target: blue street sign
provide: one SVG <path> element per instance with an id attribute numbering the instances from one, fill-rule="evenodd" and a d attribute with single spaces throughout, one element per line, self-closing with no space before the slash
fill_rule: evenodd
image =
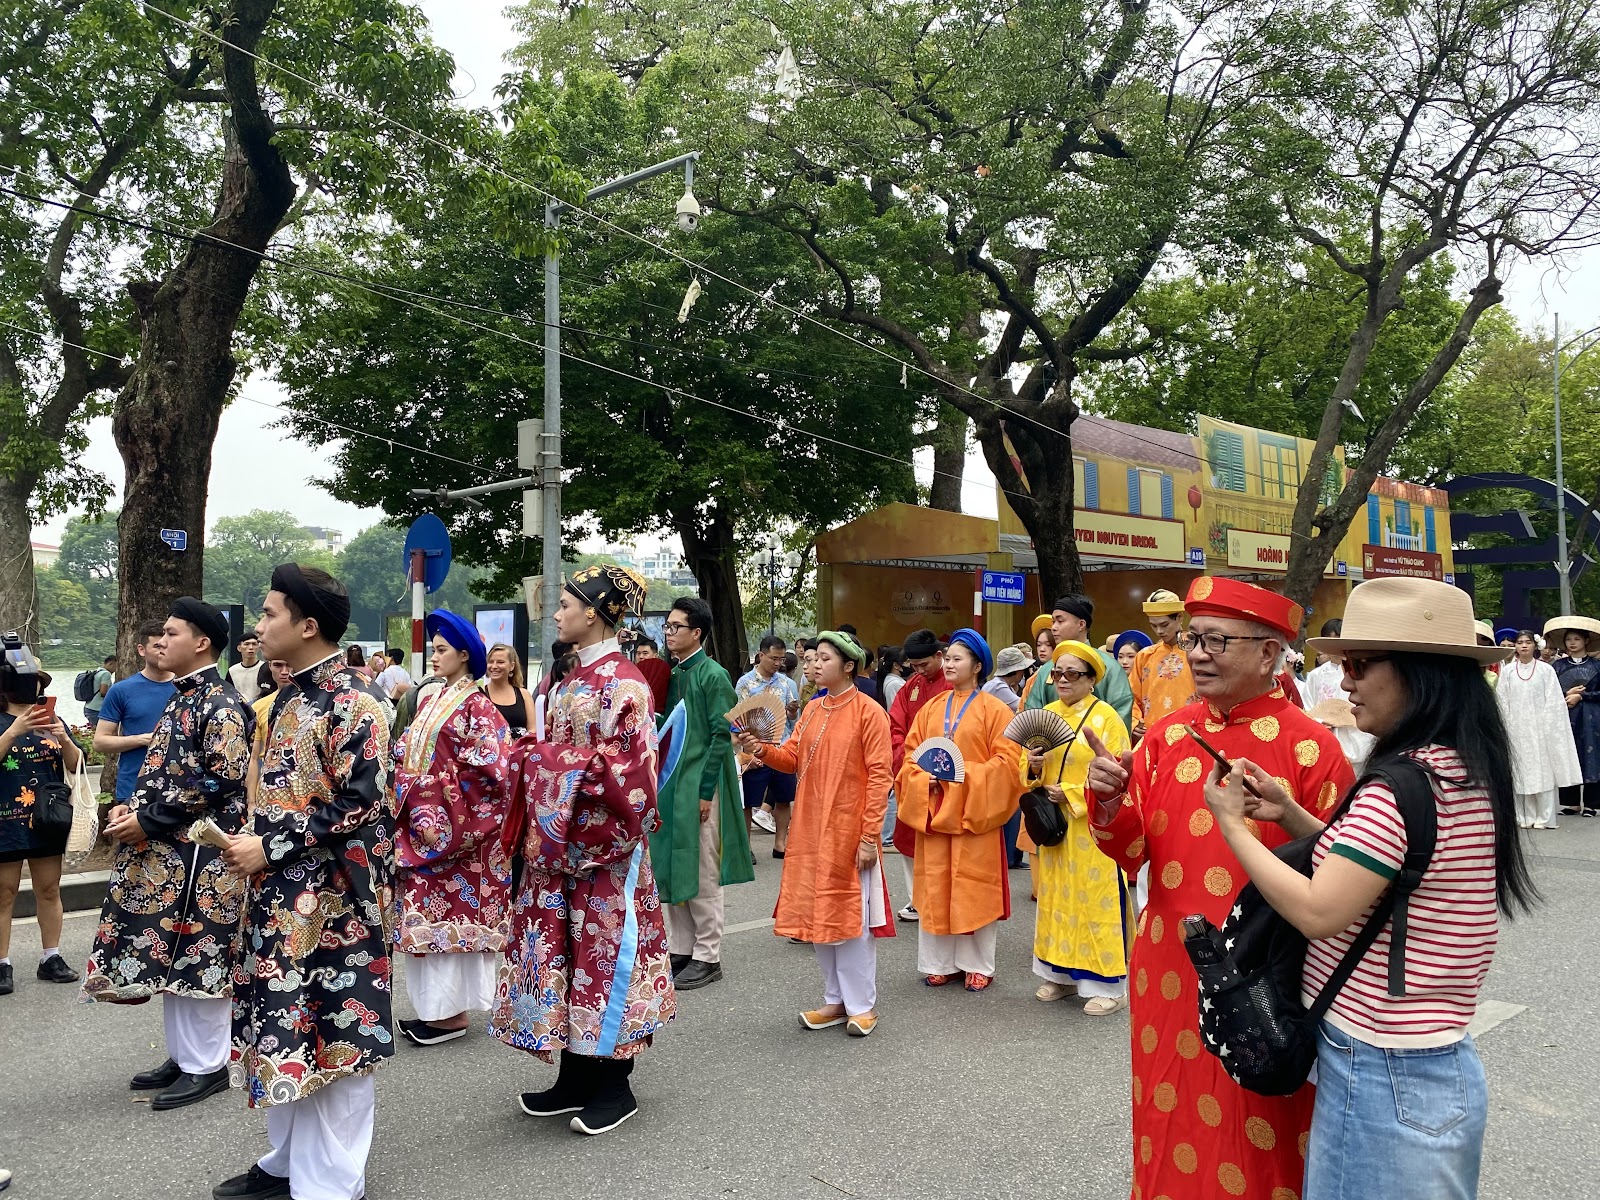
<path id="1" fill-rule="evenodd" d="M 162 529 L 159 535 L 161 541 L 174 551 L 185 551 L 187 546 L 187 534 L 186 530 L 168 529 Z"/>
<path id="2" fill-rule="evenodd" d="M 1204 568 L 1206 564 L 1205 551 L 1203 547 L 1190 547 L 1188 553 L 1188 563 L 1192 567 Z"/>
<path id="3" fill-rule="evenodd" d="M 1442 581 L 1449 585 L 1455 585 L 1456 580 L 1454 573 L 1445 573 Z"/>
<path id="4" fill-rule="evenodd" d="M 982 578 L 982 598 L 986 602 L 1021 605 L 1024 601 L 1025 574 L 985 571 Z"/>
<path id="5" fill-rule="evenodd" d="M 409 579 L 411 556 L 415 550 L 424 553 L 424 584 L 427 592 L 436 592 L 443 586 L 452 561 L 452 554 L 449 536 L 443 523 L 435 514 L 425 513 L 414 521 L 407 531 L 401 567 Z"/>
<path id="6" fill-rule="evenodd" d="M 1343 560 L 1336 561 L 1336 576 L 1340 578 L 1346 578 L 1348 575 L 1348 563 Z"/>

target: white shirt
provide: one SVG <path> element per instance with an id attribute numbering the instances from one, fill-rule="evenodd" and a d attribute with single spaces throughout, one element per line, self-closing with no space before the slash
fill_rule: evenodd
<path id="1" fill-rule="evenodd" d="M 228 678 L 243 700 L 247 703 L 253 703 L 260 696 L 260 685 L 259 678 L 262 662 L 259 658 L 255 664 L 247 665 L 241 662 L 231 666 L 228 671 Z"/>
<path id="2" fill-rule="evenodd" d="M 394 700 L 397 689 L 403 685 L 408 686 L 412 683 L 410 675 L 403 667 L 396 664 L 388 667 L 376 677 L 375 684 L 386 697 Z"/>

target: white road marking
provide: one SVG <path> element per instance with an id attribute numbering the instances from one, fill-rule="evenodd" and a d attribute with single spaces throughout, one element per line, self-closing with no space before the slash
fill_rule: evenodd
<path id="1" fill-rule="evenodd" d="M 1524 1012 L 1528 1006 L 1493 1000 L 1480 1000 L 1475 1017 L 1469 1024 L 1468 1032 L 1476 1039 Z"/>

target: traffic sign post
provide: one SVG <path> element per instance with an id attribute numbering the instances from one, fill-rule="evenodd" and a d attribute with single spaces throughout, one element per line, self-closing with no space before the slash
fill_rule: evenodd
<path id="1" fill-rule="evenodd" d="M 1024 603 L 1024 596 L 1026 579 L 1024 574 L 994 571 L 983 571 L 981 581 L 981 598 L 984 602 L 1020 605 Z"/>
<path id="2" fill-rule="evenodd" d="M 412 605 L 412 635 L 411 674 L 414 680 L 421 679 L 423 672 L 425 594 L 439 590 L 445 582 L 453 558 L 448 533 L 442 521 L 433 513 L 425 513 L 414 521 L 408 530 L 404 546 L 404 563 L 411 589 Z"/>

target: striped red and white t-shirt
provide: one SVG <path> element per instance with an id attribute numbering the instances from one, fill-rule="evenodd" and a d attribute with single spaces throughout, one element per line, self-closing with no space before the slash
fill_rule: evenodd
<path id="1" fill-rule="evenodd" d="M 1447 1045 L 1460 1040 L 1474 1015 L 1480 989 L 1494 955 L 1499 930 L 1495 885 L 1495 825 L 1490 798 L 1483 788 L 1467 780 L 1463 764 L 1455 750 L 1434 745 L 1412 753 L 1412 757 L 1431 772 L 1437 807 L 1437 838 L 1434 854 L 1418 888 L 1410 895 L 1405 961 L 1406 996 L 1387 994 L 1391 927 L 1385 927 L 1334 1001 L 1326 1018 L 1344 1033 L 1371 1045 L 1389 1048 L 1414 1048 Z M 1392 880 L 1403 864 L 1407 843 L 1405 825 L 1390 788 L 1371 782 L 1363 787 L 1343 817 L 1319 840 L 1313 856 L 1314 868 L 1330 853 L 1341 855 Z M 1338 936 L 1309 942 L 1303 973 L 1302 1002 L 1309 1006 L 1326 983 L 1378 902 Z"/>

